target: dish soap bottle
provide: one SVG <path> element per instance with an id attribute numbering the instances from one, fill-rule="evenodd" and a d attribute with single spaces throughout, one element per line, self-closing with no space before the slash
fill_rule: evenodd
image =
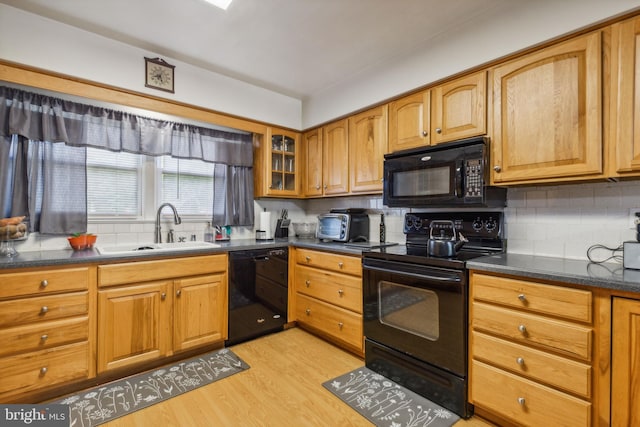
<path id="1" fill-rule="evenodd" d="M 384 243 L 386 239 L 386 229 L 384 219 L 384 213 L 381 213 L 380 216 L 380 234 L 379 239 L 380 243 Z"/>
<path id="2" fill-rule="evenodd" d="M 214 231 L 211 225 L 211 222 L 207 222 L 207 225 L 204 232 L 204 241 L 207 242 L 213 243 L 214 241 Z"/>

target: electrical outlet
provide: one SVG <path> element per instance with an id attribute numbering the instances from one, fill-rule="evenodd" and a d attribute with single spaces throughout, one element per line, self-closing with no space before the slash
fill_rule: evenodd
<path id="1" fill-rule="evenodd" d="M 638 208 L 630 208 L 629 211 L 629 228 L 632 229 L 636 229 L 636 220 L 640 219 L 635 215 L 637 214 L 635 213 L 640 214 L 640 207 L 636 207 Z"/>

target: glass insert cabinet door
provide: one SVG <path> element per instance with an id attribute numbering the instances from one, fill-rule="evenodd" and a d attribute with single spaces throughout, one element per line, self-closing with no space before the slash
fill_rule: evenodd
<path id="1" fill-rule="evenodd" d="M 270 177 L 270 184 L 269 188 L 273 194 L 281 192 L 288 193 L 297 193 L 297 167 L 296 156 L 298 149 L 298 141 L 293 135 L 277 134 L 273 134 L 271 138 Z"/>

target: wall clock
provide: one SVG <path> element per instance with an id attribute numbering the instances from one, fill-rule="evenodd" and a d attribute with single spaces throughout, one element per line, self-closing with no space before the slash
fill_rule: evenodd
<path id="1" fill-rule="evenodd" d="M 145 86 L 148 87 L 174 93 L 174 70 L 175 66 L 171 65 L 162 59 L 160 58 L 149 58 L 145 57 Z"/>

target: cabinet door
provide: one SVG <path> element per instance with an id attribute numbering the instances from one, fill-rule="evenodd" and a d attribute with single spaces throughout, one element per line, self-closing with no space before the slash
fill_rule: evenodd
<path id="1" fill-rule="evenodd" d="M 348 134 L 348 121 L 345 119 L 324 126 L 323 141 L 323 193 L 327 195 L 346 194 L 349 190 L 349 165 Z"/>
<path id="2" fill-rule="evenodd" d="M 303 139 L 305 158 L 305 171 L 303 185 L 303 192 L 305 196 L 321 196 L 323 191 L 322 183 L 323 175 L 323 153 L 322 128 L 318 128 L 305 133 Z"/>
<path id="3" fill-rule="evenodd" d="M 271 140 L 268 150 L 270 154 L 266 157 L 267 163 L 266 167 L 268 178 L 268 184 L 267 194 L 277 196 L 297 196 L 299 191 L 299 177 L 298 168 L 299 134 L 279 129 L 272 129 Z"/>
<path id="4" fill-rule="evenodd" d="M 493 183 L 549 182 L 591 178 L 602 175 L 602 142 L 601 43 L 600 32 L 594 32 L 539 51 L 499 66 L 493 70 L 493 108 L 494 128 L 492 144 Z"/>
<path id="5" fill-rule="evenodd" d="M 158 359 L 167 355 L 170 350 L 171 342 L 171 330 L 170 326 L 171 306 L 170 295 L 171 281 L 163 281 L 103 290 L 98 291 L 98 373 L 122 367 Z"/>
<path id="6" fill-rule="evenodd" d="M 174 350 L 179 351 L 227 339 L 227 330 L 226 275 L 218 274 L 178 280 L 174 283 L 175 296 L 174 301 Z"/>
<path id="7" fill-rule="evenodd" d="M 487 74 L 485 70 L 438 86 L 433 89 L 433 99 L 432 140 L 434 144 L 485 134 L 486 133 L 487 97 L 486 86 Z"/>
<path id="8" fill-rule="evenodd" d="M 388 151 L 393 152 L 406 149 L 430 145 L 430 96 L 431 92 L 429 90 L 413 94 L 392 102 L 389 105 L 389 143 Z"/>
<path id="9" fill-rule="evenodd" d="M 640 425 L 640 405 L 638 405 L 637 398 L 640 394 L 640 300 L 636 300 L 620 298 L 613 298 L 613 316 L 612 325 L 613 329 L 612 344 L 612 361 L 611 416 L 612 426 L 629 426 Z"/>
<path id="10" fill-rule="evenodd" d="M 611 113 L 611 129 L 612 167 L 611 175 L 636 175 L 640 173 L 640 55 L 638 51 L 640 47 L 640 18 L 635 18 L 612 26 L 612 36 Z"/>
<path id="11" fill-rule="evenodd" d="M 350 117 L 349 122 L 349 157 L 355 160 L 350 162 L 350 189 L 351 193 L 362 192 L 382 192 L 383 166 L 383 157 L 387 150 L 387 105 L 380 106 Z"/>

